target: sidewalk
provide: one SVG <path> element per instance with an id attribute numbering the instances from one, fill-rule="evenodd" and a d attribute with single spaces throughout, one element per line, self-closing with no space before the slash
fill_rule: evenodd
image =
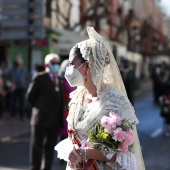
<path id="1" fill-rule="evenodd" d="M 28 134 L 30 131 L 30 120 L 27 118 L 23 119 L 25 120 L 20 120 L 20 119 L 16 117 L 17 118 L 11 118 L 9 113 L 4 113 L 1 119 L 0 120 L 0 142 L 6 142 L 10 140 L 11 140 L 11 138 L 26 134 Z"/>
<path id="2" fill-rule="evenodd" d="M 11 138 L 22 135 L 27 134 L 30 132 L 30 121 L 27 117 L 24 121 L 21 121 L 19 118 L 11 119 L 9 114 L 8 113 L 4 113 L 2 118 L 0 120 L 0 142 L 5 142 L 11 140 Z M 144 82 L 141 82 L 141 84 L 140 89 L 135 92 L 135 99 L 136 99 L 141 96 L 147 94 L 147 92 L 151 90 L 152 84 L 150 80 L 144 80 Z"/>

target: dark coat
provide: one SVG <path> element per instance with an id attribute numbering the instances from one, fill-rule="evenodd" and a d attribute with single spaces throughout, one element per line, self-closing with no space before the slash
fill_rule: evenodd
<path id="1" fill-rule="evenodd" d="M 32 108 L 31 125 L 35 126 L 48 127 L 46 128 L 56 126 L 54 127 L 59 128 L 62 126 L 63 120 L 63 90 L 64 84 L 63 86 L 63 81 L 60 77 L 59 80 L 59 91 L 57 91 L 54 83 L 51 79 L 49 74 L 46 72 L 41 72 L 34 76 L 30 84 L 26 94 L 26 98 L 28 102 L 31 106 Z"/>

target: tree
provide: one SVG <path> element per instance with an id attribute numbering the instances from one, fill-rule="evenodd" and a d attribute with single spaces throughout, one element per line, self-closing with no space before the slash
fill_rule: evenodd
<path id="1" fill-rule="evenodd" d="M 56 16 L 58 24 L 62 26 L 64 28 L 69 29 L 70 27 L 70 21 L 71 11 L 72 5 L 71 0 L 56 0 Z M 64 7 L 64 11 L 63 9 Z"/>
<path id="2" fill-rule="evenodd" d="M 99 32 L 101 28 L 101 20 L 103 19 L 107 19 L 109 14 L 108 7 L 110 3 L 110 0 L 81 0 L 80 7 L 80 21 L 74 25 L 71 29 L 75 30 L 74 29 L 79 26 L 81 28 L 79 29 L 84 29 L 84 28 L 88 21 L 89 22 L 93 25 L 97 32 Z M 85 4 L 86 2 L 86 6 Z"/>
<path id="3" fill-rule="evenodd" d="M 70 26 L 70 19 L 71 15 L 72 1 L 70 0 L 55 0 L 56 2 L 56 11 L 54 10 L 52 10 L 56 12 L 57 23 L 59 23 L 61 27 L 72 30 L 75 30 L 78 26 L 80 29 L 80 30 L 84 29 L 84 28 L 88 22 L 97 30 L 95 31 L 100 31 L 101 27 L 100 23 L 102 19 L 107 19 L 108 15 L 108 6 L 110 2 L 110 0 L 80 0 L 80 20 L 72 26 Z"/>

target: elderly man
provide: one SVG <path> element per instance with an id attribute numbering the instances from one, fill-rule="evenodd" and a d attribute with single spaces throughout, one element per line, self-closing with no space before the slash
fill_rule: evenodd
<path id="1" fill-rule="evenodd" d="M 21 120 L 23 120 L 25 115 L 24 116 L 25 110 L 25 104 L 24 102 L 26 90 L 30 81 L 30 77 L 27 70 L 23 67 L 23 61 L 21 57 L 17 57 L 14 61 L 14 65 L 10 70 L 9 69 L 5 75 L 6 82 L 9 82 L 5 84 L 7 89 L 9 100 L 9 110 L 12 117 L 16 117 L 18 112 Z"/>
<path id="2" fill-rule="evenodd" d="M 33 78 L 29 86 L 26 94 L 26 98 L 31 105 L 32 109 L 31 124 L 31 133 L 30 156 L 30 170 L 40 170 L 42 161 L 42 157 L 44 157 L 45 161 L 43 170 L 50 170 L 52 163 L 54 151 L 54 147 L 56 143 L 57 136 L 59 128 L 61 128 L 63 120 L 63 110 L 62 112 L 63 106 L 63 84 L 62 79 L 58 77 L 58 72 L 60 60 L 59 56 L 56 54 L 48 54 L 45 58 L 45 68 L 46 68 L 44 72 L 37 73 Z"/>

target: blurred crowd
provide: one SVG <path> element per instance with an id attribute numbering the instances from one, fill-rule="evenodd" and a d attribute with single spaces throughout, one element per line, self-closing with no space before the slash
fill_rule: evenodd
<path id="1" fill-rule="evenodd" d="M 164 130 L 165 136 L 170 136 L 170 65 L 166 63 L 160 63 L 152 66 L 151 71 L 151 76 L 153 84 L 153 89 L 154 103 L 160 107 L 160 115 L 164 120 Z"/>
<path id="2" fill-rule="evenodd" d="M 170 93 L 170 65 L 164 62 L 162 63 L 160 63 L 152 65 L 151 70 L 151 77 L 153 84 L 153 88 L 154 102 L 155 104 L 159 104 L 159 97 L 163 95 L 168 94 Z"/>
<path id="3" fill-rule="evenodd" d="M 27 102 L 25 98 L 26 92 L 33 76 L 40 72 L 44 72 L 45 70 L 45 65 L 36 63 L 34 67 L 29 73 L 28 69 L 23 66 L 23 62 L 21 58 L 16 58 L 14 62 L 12 67 L 10 69 L 5 67 L 3 66 L 5 65 L 0 65 L 0 120 L 4 113 L 5 114 L 9 114 L 11 118 L 20 118 L 18 119 L 23 120 L 26 118 L 30 118 L 31 114 L 31 108 L 30 106 Z M 60 68 L 59 73 L 62 78 L 64 78 L 63 68 L 64 70 L 68 64 L 68 61 L 63 61 L 63 65 L 62 63 Z M 67 95 L 66 99 L 67 97 L 68 99 L 68 93 Z"/>
<path id="4" fill-rule="evenodd" d="M 10 113 L 11 117 L 13 118 L 17 116 L 19 116 L 20 119 L 23 120 L 26 113 L 26 109 L 25 94 L 27 88 L 31 77 L 29 73 L 23 66 L 22 60 L 21 58 L 17 58 L 14 62 L 13 67 L 9 69 L 7 69 L 2 66 L 0 68 L 0 117 L 2 117 L 3 113 L 7 112 Z"/>
<path id="5" fill-rule="evenodd" d="M 46 67 L 45 64 L 35 64 L 34 68 L 29 72 L 23 65 L 23 62 L 21 58 L 16 58 L 14 62 L 12 67 L 9 69 L 5 68 L 2 64 L 0 67 L 0 120 L 4 114 L 8 114 L 12 120 L 14 118 L 22 120 L 31 118 L 31 107 L 27 101 L 25 97 L 28 88 L 32 78 L 38 73 L 46 71 Z M 64 83 L 64 90 L 63 94 L 64 98 L 63 105 L 63 120 L 64 124 L 60 131 L 61 137 L 64 137 L 63 138 L 67 135 L 66 126 L 66 119 L 68 112 L 69 93 L 75 89 L 75 88 L 70 87 L 64 77 L 65 70 L 69 63 L 67 59 L 62 62 L 61 61 L 60 67 L 58 71 L 58 76 L 62 78 Z"/>

